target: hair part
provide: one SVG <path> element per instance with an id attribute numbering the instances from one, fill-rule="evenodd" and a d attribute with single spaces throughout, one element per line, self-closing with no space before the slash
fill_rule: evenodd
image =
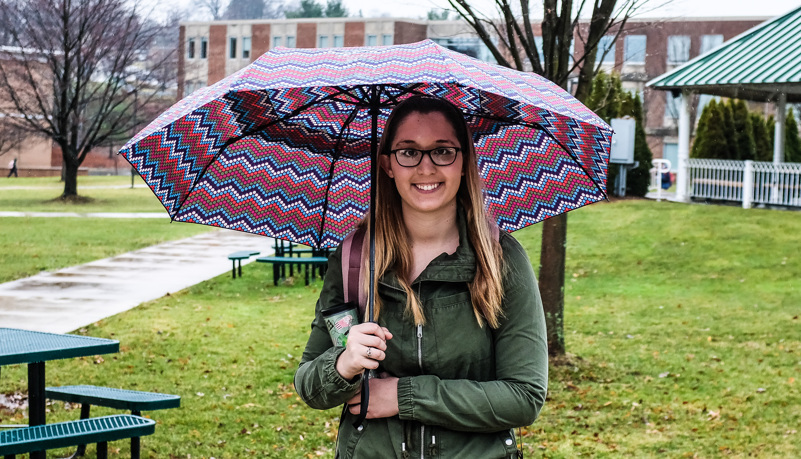
<path id="1" fill-rule="evenodd" d="M 454 105 L 442 99 L 424 96 L 413 96 L 398 104 L 389 117 L 379 144 L 379 157 L 389 153 L 398 125 L 411 114 L 441 113 L 454 128 L 463 156 L 463 177 L 456 198 L 465 211 L 468 239 L 475 252 L 476 262 L 476 273 L 473 281 L 468 284 L 475 316 L 481 327 L 486 322 L 493 328 L 497 328 L 503 315 L 502 304 L 503 292 L 501 275 L 503 266 L 501 245 L 493 236 L 489 226 L 496 224 L 487 218 L 483 198 L 483 182 L 479 174 L 472 135 L 462 114 Z M 421 303 L 411 286 L 412 279 L 408 278 L 413 263 L 413 256 L 410 242 L 403 218 L 401 197 L 393 181 L 375 158 L 372 173 L 377 174 L 376 203 L 375 275 L 377 280 L 388 272 L 394 272 L 407 295 L 406 312 L 419 325 L 425 324 L 425 317 Z M 374 318 L 378 317 L 382 306 L 378 295 L 377 284 L 374 293 Z M 365 243 L 362 252 L 363 266 L 369 267 L 369 249 Z M 369 269 L 363 269 L 362 275 L 366 277 L 363 283 L 365 290 L 369 289 Z M 369 231 L 369 223 L 366 217 L 363 222 Z"/>

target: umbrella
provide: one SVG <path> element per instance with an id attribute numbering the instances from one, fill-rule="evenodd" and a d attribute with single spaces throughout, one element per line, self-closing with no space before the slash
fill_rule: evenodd
<path id="1" fill-rule="evenodd" d="M 136 168 L 174 220 L 211 225 L 279 238 L 319 248 L 336 247 L 372 207 L 375 174 L 371 174 L 380 133 L 393 107 L 412 95 L 426 95 L 446 99 L 462 111 L 474 137 L 479 171 L 485 183 L 485 206 L 503 230 L 512 231 L 605 198 L 607 165 L 612 132 L 608 125 L 563 89 L 536 74 L 519 72 L 464 56 L 428 40 L 412 44 L 378 47 L 309 49 L 275 48 L 236 73 L 179 101 L 124 145 L 120 153 Z M 373 288 L 367 298 L 368 320 L 373 320 Z M 370 257 L 374 260 L 374 225 L 370 225 Z M 368 282 L 374 286 L 374 270 L 371 262 Z M 363 389 L 365 407 L 367 387 Z"/>
<path id="2" fill-rule="evenodd" d="M 485 182 L 485 205 L 502 230 L 512 231 L 605 198 L 607 164 L 612 132 L 608 125 L 564 90 L 536 74 L 520 72 L 473 59 L 427 40 L 413 44 L 378 47 L 310 49 L 279 48 L 264 54 L 248 66 L 213 85 L 192 93 L 162 114 L 127 143 L 119 152 L 135 167 L 175 221 L 199 223 L 264 235 L 324 249 L 338 245 L 370 208 L 371 168 L 380 132 L 394 105 L 415 94 L 444 98 L 462 110 L 474 137 L 479 170 Z"/>

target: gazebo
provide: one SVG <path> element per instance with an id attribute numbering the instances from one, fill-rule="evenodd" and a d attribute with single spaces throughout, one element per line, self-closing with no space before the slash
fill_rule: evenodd
<path id="1" fill-rule="evenodd" d="M 689 201 L 688 186 L 690 139 L 690 104 L 692 94 L 703 94 L 774 103 L 776 108 L 773 164 L 782 163 L 784 153 L 786 103 L 801 103 L 801 5 L 786 14 L 765 22 L 729 40 L 717 48 L 697 57 L 683 65 L 648 82 L 647 86 L 681 95 L 678 131 L 679 138 L 676 201 Z"/>

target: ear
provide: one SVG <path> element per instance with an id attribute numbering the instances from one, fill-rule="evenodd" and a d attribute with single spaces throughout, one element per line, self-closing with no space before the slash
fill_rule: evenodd
<path id="1" fill-rule="evenodd" d="M 389 177 L 394 179 L 394 175 L 391 169 L 390 160 L 390 155 L 385 155 L 381 154 L 379 158 L 379 165 L 385 172 Z"/>

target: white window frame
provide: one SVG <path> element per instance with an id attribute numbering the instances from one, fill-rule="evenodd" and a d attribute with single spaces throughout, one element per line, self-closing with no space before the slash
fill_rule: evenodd
<path id="1" fill-rule="evenodd" d="M 688 35 L 674 35 L 668 36 L 667 45 L 667 65 L 680 65 L 690 60 L 690 55 L 691 37 Z"/>
<path id="2" fill-rule="evenodd" d="M 644 64 L 647 56 L 646 50 L 647 48 L 647 35 L 627 35 L 624 39 L 624 51 L 623 62 L 629 64 Z M 632 47 L 640 45 L 634 42 L 641 40 L 641 46 L 634 49 Z"/>

